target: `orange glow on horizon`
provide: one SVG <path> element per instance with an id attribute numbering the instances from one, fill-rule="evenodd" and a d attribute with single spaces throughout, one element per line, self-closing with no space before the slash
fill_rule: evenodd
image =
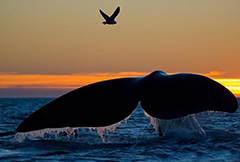
<path id="1" fill-rule="evenodd" d="M 224 78 L 226 79 L 213 79 L 223 85 L 231 91 L 236 97 L 240 97 L 240 79 L 228 79 Z"/>
<path id="2" fill-rule="evenodd" d="M 29 74 L 25 75 L 13 74 L 0 74 L 0 89 L 13 88 L 35 88 L 64 89 L 73 89 L 89 84 L 96 82 L 110 79 L 114 79 L 124 77 L 137 77 L 146 75 L 148 73 L 140 72 L 121 72 L 119 73 L 90 73 L 84 74 L 62 75 L 45 75 L 35 74 L 31 75 Z"/>
<path id="3" fill-rule="evenodd" d="M 137 77 L 146 75 L 149 73 L 141 72 L 122 72 L 118 73 L 88 73 L 84 74 L 62 75 L 40 75 L 32 74 L 34 75 L 6 74 L 0 74 L 0 89 L 16 88 L 27 89 L 67 89 L 72 90 L 80 87 L 85 85 L 100 81 L 124 77 Z M 232 78 L 217 78 L 210 77 L 214 80 L 218 82 L 223 85 L 231 91 L 236 97 L 240 97 L 240 79 Z M 208 73 L 211 74 L 213 73 Z"/>

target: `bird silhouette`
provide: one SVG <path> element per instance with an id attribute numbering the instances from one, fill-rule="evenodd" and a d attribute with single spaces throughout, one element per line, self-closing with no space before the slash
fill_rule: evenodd
<path id="1" fill-rule="evenodd" d="M 115 20 L 114 20 L 119 13 L 120 11 L 120 7 L 117 7 L 115 11 L 114 12 L 110 17 L 106 14 L 100 9 L 100 12 L 102 16 L 106 21 L 105 21 L 101 24 L 107 25 L 105 24 L 113 25 L 117 23 Z"/>

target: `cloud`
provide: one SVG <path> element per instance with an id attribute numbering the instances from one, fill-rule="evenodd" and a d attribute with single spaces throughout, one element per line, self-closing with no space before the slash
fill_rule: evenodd
<path id="1" fill-rule="evenodd" d="M 202 75 L 209 77 L 219 77 L 224 74 L 225 74 L 225 72 L 219 71 L 212 71 L 208 73 L 203 73 Z"/>

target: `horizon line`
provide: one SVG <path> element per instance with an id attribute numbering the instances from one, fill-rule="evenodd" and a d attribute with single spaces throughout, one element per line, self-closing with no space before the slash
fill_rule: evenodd
<path id="1" fill-rule="evenodd" d="M 10 96 L 18 93 L 20 95 L 17 91 L 20 90 L 22 95 L 24 96 L 24 89 L 27 93 L 31 93 L 39 96 L 35 91 L 43 91 L 39 94 L 43 95 L 47 94 L 42 92 L 44 91 L 49 92 L 53 91 L 54 93 L 52 95 L 58 96 L 62 93 L 76 89 L 89 84 L 101 81 L 126 77 L 140 77 L 149 74 L 145 72 L 136 72 L 133 71 L 129 72 L 118 72 L 106 73 L 108 72 L 100 73 L 84 73 L 65 75 L 61 75 L 39 74 L 27 74 L 5 73 L 0 73 L 0 97 L 3 97 L 9 89 L 9 94 L 4 96 Z M 216 81 L 221 84 L 227 88 L 236 96 L 240 97 L 240 78 L 221 78 L 222 72 L 212 71 L 208 73 L 204 73 L 200 74 L 208 77 Z M 176 74 L 174 73 L 167 73 L 170 74 Z M 31 97 L 31 94 L 27 95 Z M 51 96 L 50 94 L 46 96 Z"/>

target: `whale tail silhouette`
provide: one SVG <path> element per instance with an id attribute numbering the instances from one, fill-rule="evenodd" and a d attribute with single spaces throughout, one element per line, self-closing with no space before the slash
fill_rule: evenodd
<path id="1" fill-rule="evenodd" d="M 17 129 L 18 132 L 24 132 L 37 130 L 47 128 L 78 127 L 98 127 L 107 126 L 119 122 L 131 114 L 139 102 L 141 102 L 142 107 L 150 116 L 162 119 L 173 119 L 200 112 L 209 110 L 218 111 L 223 111 L 232 113 L 236 111 L 239 106 L 235 97 L 230 91 L 220 84 L 204 76 L 192 74 L 180 74 L 168 75 L 161 71 L 155 71 L 145 77 L 125 78 L 103 81 L 91 84 L 72 91 L 56 99 L 42 107 L 27 118 L 21 123 Z"/>

